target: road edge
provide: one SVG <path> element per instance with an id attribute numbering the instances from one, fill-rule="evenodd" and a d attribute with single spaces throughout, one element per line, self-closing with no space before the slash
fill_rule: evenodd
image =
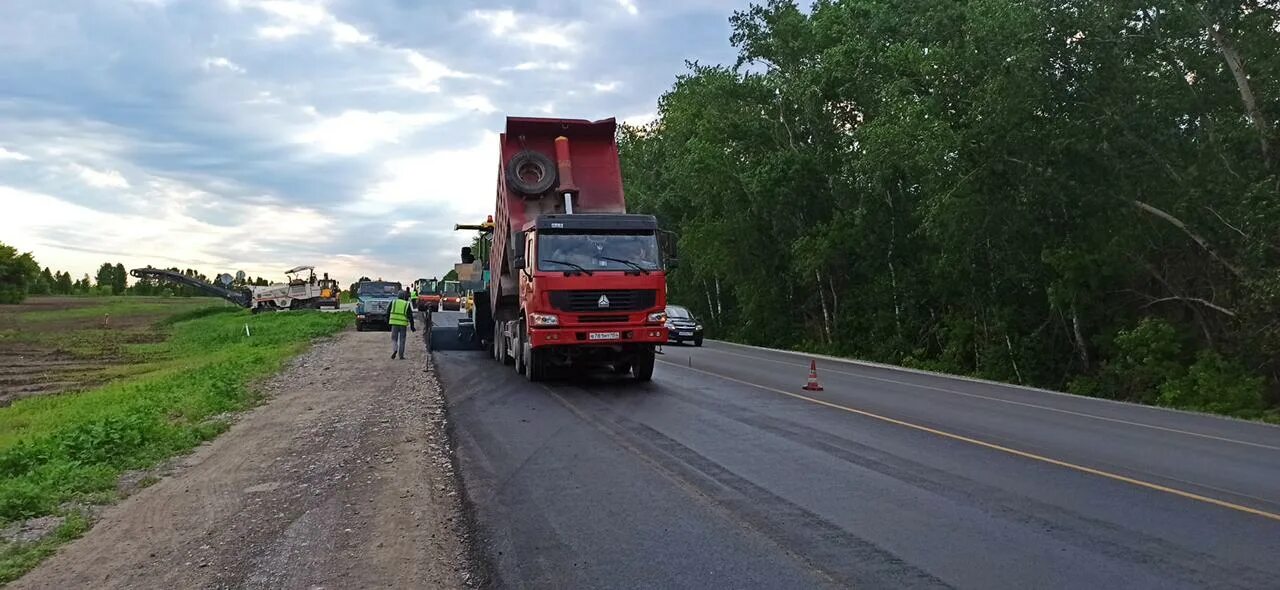
<path id="1" fill-rule="evenodd" d="M 449 468 L 448 485 L 455 493 L 452 509 L 460 518 L 459 529 L 462 533 L 458 540 L 461 545 L 465 562 L 461 568 L 470 575 L 465 581 L 469 587 L 486 589 L 500 587 L 492 563 L 484 546 L 474 503 L 471 498 L 462 475 L 458 447 L 455 422 L 451 417 L 451 406 L 445 393 L 445 384 L 439 375 L 434 349 L 426 351 L 427 364 L 424 370 L 425 377 L 438 393 Z"/>
<path id="2" fill-rule="evenodd" d="M 1080 400 L 1087 400 L 1193 416 L 1208 417 L 1280 429 L 1280 424 L 1213 413 L 1151 405 L 1141 404 L 1106 398 L 1088 396 L 1024 385 L 1003 382 L 965 375 L 959 375 L 851 358 L 844 358 L 830 355 L 765 347 L 715 339 L 706 339 L 712 342 L 743 348 L 842 363 L 861 367 L 881 369 L 925 376 L 937 377 L 1040 393 Z"/>

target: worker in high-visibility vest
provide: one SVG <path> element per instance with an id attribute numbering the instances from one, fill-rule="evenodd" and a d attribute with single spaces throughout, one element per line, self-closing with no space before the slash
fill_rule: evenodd
<path id="1" fill-rule="evenodd" d="M 393 301 L 389 309 L 388 320 L 391 329 L 393 348 L 391 358 L 396 359 L 398 354 L 400 359 L 404 360 L 404 351 L 407 338 L 406 327 L 411 331 L 416 331 L 412 308 L 409 303 L 409 292 L 407 290 L 401 292 L 399 297 Z"/>

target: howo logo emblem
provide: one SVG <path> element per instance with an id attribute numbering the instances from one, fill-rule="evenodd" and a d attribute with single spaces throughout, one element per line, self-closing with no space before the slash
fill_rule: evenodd
<path id="1" fill-rule="evenodd" d="M 602 295 L 599 299 L 597 303 L 599 308 L 606 308 L 610 307 L 610 301 L 606 295 Z"/>

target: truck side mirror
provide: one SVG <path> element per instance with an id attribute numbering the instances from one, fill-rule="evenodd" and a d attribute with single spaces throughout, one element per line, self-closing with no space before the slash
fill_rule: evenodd
<path id="1" fill-rule="evenodd" d="M 472 247 L 461 247 L 461 262 L 465 264 L 470 264 L 474 263 L 475 258 L 472 252 Z"/>
<path id="2" fill-rule="evenodd" d="M 677 248 L 678 236 L 673 232 L 661 230 L 658 236 L 661 250 L 663 254 L 665 268 L 672 271 L 678 267 L 678 257 Z"/>

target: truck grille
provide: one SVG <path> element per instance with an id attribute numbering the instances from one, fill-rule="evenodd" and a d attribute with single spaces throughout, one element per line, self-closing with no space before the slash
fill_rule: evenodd
<path id="1" fill-rule="evenodd" d="M 561 311 L 578 312 L 605 312 L 634 311 L 646 309 L 653 307 L 656 301 L 656 290 L 587 290 L 582 291 L 550 291 L 550 299 L 552 306 Z M 607 305 L 601 305 L 603 296 L 607 301 Z"/>
<path id="2" fill-rule="evenodd" d="M 579 317 L 579 321 L 583 323 L 625 323 L 629 319 L 627 315 L 583 315 Z"/>

